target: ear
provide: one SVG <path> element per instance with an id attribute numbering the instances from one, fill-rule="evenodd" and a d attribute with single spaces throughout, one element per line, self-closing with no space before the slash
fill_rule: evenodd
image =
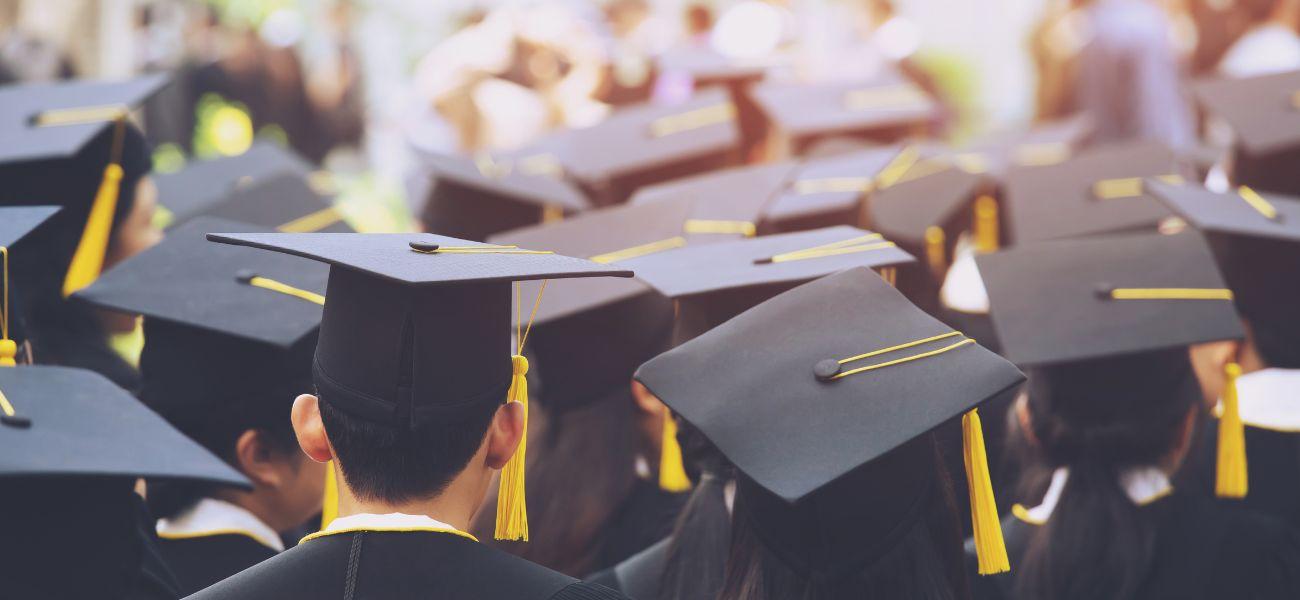
<path id="1" fill-rule="evenodd" d="M 631 383 L 631 391 L 636 407 L 645 415 L 652 415 L 657 417 L 664 414 L 665 406 L 661 400 L 654 395 L 651 391 L 638 381 L 634 380 Z"/>
<path id="2" fill-rule="evenodd" d="M 264 433 L 250 429 L 243 432 L 236 441 L 234 455 L 237 467 L 258 486 L 277 487 L 283 482 L 281 475 L 280 464 L 275 453 L 267 442 Z"/>
<path id="3" fill-rule="evenodd" d="M 1021 392 L 1014 401 L 1013 408 L 1014 415 L 1020 431 L 1027 443 L 1036 448 L 1040 446 L 1040 443 L 1033 428 L 1031 411 L 1028 400 L 1028 394 L 1025 392 Z"/>
<path id="4" fill-rule="evenodd" d="M 291 421 L 299 445 L 309 458 L 317 462 L 327 462 L 333 459 L 333 453 L 328 441 L 319 410 L 319 401 L 316 396 L 308 394 L 302 394 L 295 399 L 291 412 Z"/>
<path id="5" fill-rule="evenodd" d="M 485 465 L 493 469 L 502 469 L 514 455 L 520 443 L 526 434 L 525 429 L 524 406 L 518 402 L 507 402 L 496 411 L 490 424 L 485 441 L 486 452 L 485 457 Z"/>
<path id="6" fill-rule="evenodd" d="M 1210 409 L 1217 403 L 1226 381 L 1224 369 L 1227 364 L 1236 360 L 1241 349 L 1239 343 L 1235 341 L 1220 341 L 1197 344 L 1189 347 L 1189 358 L 1198 381 L 1201 386 L 1205 403 Z"/>

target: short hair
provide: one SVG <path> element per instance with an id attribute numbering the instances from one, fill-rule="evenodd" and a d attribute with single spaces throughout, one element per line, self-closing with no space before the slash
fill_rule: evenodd
<path id="1" fill-rule="evenodd" d="M 409 433 L 388 426 L 366 421 L 344 412 L 330 404 L 329 399 L 318 392 L 320 413 L 325 430 L 350 490 L 361 499 L 397 503 L 436 496 L 462 471 L 480 447 L 500 403 L 480 402 L 452 418 L 424 424 Z"/>

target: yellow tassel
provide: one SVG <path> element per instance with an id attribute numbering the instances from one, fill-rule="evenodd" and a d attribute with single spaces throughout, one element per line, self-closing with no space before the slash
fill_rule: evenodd
<path id="1" fill-rule="evenodd" d="M 12 367 L 17 365 L 15 360 L 17 349 L 16 343 L 10 339 L 0 339 L 0 366 L 5 367 Z"/>
<path id="2" fill-rule="evenodd" d="M 997 251 L 1000 246 L 999 215 L 999 208 L 995 198 L 988 195 L 982 195 L 976 199 L 974 209 L 974 230 L 977 250 L 981 253 L 989 253 Z"/>
<path id="3" fill-rule="evenodd" d="M 1219 423 L 1216 480 L 1216 495 L 1225 498 L 1244 498 L 1248 492 L 1248 479 L 1247 462 L 1243 423 L 1240 415 L 1236 381 L 1242 372 L 1240 366 L 1235 363 L 1230 363 L 1225 366 L 1226 381 L 1222 396 L 1223 411 Z"/>
<path id="4" fill-rule="evenodd" d="M 927 261 L 931 272 L 937 277 L 943 277 L 947 269 L 946 258 L 946 236 L 944 231 L 941 227 L 932 225 L 926 228 L 924 235 Z"/>
<path id="5" fill-rule="evenodd" d="M 527 444 L 528 406 L 528 386 L 526 377 L 529 367 L 527 359 L 521 355 L 513 355 L 512 360 L 513 372 L 507 402 L 521 402 L 524 414 L 524 432 L 516 452 L 501 471 L 496 515 L 495 538 L 499 540 L 517 540 L 528 541 L 529 537 L 525 490 L 525 467 Z"/>
<path id="6" fill-rule="evenodd" d="M 117 204 L 120 185 L 124 172 L 120 165 L 111 162 L 105 169 L 103 178 L 92 205 L 88 220 L 64 281 L 62 293 L 66 297 L 94 282 L 101 272 L 110 237 L 113 219 Z"/>
<path id="7" fill-rule="evenodd" d="M 974 540 L 978 558 L 978 574 L 985 575 L 1008 572 L 1010 568 L 991 482 L 982 429 L 977 410 L 973 409 L 962 417 L 964 459 L 968 483 Z"/>
<path id="8" fill-rule="evenodd" d="M 337 476 L 335 472 L 333 460 L 326 464 L 327 468 L 325 483 L 323 492 L 321 525 L 320 529 L 323 530 L 338 516 L 338 505 L 339 497 Z"/>
<path id="9" fill-rule="evenodd" d="M 660 456 L 659 477 L 659 486 L 662 490 L 670 492 L 683 492 L 691 488 L 691 483 L 685 471 L 683 463 L 682 451 L 676 437 L 677 425 L 669 409 L 665 406 L 662 430 L 662 440 Z"/>

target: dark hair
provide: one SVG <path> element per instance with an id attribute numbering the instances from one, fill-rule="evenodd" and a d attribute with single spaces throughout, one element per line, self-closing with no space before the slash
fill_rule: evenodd
<path id="1" fill-rule="evenodd" d="M 108 346 L 106 334 L 94 310 L 82 303 L 64 298 L 62 292 L 64 278 L 80 240 L 112 149 L 114 127 L 107 127 L 72 158 L 0 165 L 0 205 L 61 205 L 62 210 L 22 242 L 21 251 L 12 253 L 13 301 L 18 319 L 10 319 L 20 335 L 31 343 L 36 362 L 84 368 L 95 371 L 129 390 L 137 385 L 134 370 Z M 149 160 L 144 136 L 133 126 L 127 125 L 124 132 L 121 160 L 123 172 L 113 224 L 114 230 L 133 209 L 136 184 L 149 172 Z"/>
<path id="2" fill-rule="evenodd" d="M 931 435 L 929 441 L 937 483 L 928 494 L 922 514 L 888 551 L 859 570 L 837 578 L 819 578 L 798 572 L 767 547 L 751 522 L 753 517 L 743 494 L 737 495 L 733 520 L 733 534 L 724 587 L 718 596 L 719 600 L 825 600 L 845 598 L 916 600 L 957 600 L 969 597 L 961 535 L 950 479 L 943 465 L 938 446 Z"/>
<path id="3" fill-rule="evenodd" d="M 463 470 L 481 445 L 491 422 L 501 404 L 496 402 L 478 402 L 445 419 L 427 423 L 409 432 L 363 420 L 334 407 L 327 395 L 320 395 L 319 409 L 327 436 L 333 448 L 349 489 L 361 499 L 398 503 L 437 495 Z M 506 398 L 505 389 L 494 397 Z"/>
<path id="4" fill-rule="evenodd" d="M 639 444 L 630 391 L 626 387 L 580 407 L 556 413 L 548 405 L 542 427 L 538 428 L 538 420 L 530 419 L 530 428 L 537 433 L 530 438 L 530 452 L 526 470 L 531 539 L 528 543 L 496 542 L 511 553 L 563 573 L 582 575 L 605 566 L 600 564 L 603 536 L 619 508 L 632 491 L 636 483 L 635 462 Z M 484 530 L 492 526 L 492 511 L 482 510 L 476 525 Z"/>
<path id="5" fill-rule="evenodd" d="M 726 505 L 725 492 L 727 485 L 735 479 L 735 469 L 700 431 L 687 421 L 679 420 L 678 435 L 685 463 L 696 482 L 689 498 L 675 524 L 667 549 L 659 597 L 679 600 L 714 599 L 722 587 L 731 533 L 731 516 Z"/>
<path id="6" fill-rule="evenodd" d="M 1300 301 L 1300 278 L 1294 275 L 1300 271 L 1300 254 L 1291 243 L 1278 240 L 1248 238 L 1241 236 L 1216 236 L 1209 238 L 1228 285 L 1233 290 L 1236 308 L 1244 320 L 1250 324 L 1250 341 L 1264 362 L 1270 367 L 1300 369 L 1300 345 L 1293 342 L 1300 333 L 1300 315 L 1295 308 Z"/>
<path id="7" fill-rule="evenodd" d="M 1134 597 L 1151 568 L 1155 543 L 1154 526 L 1123 491 L 1119 479 L 1122 469 L 1158 465 L 1180 441 L 1186 416 L 1199 406 L 1199 393 L 1185 348 L 1069 363 L 1040 369 L 1031 373 L 1029 393 L 1031 427 L 1042 460 L 1050 467 L 1069 467 L 1069 479 L 1049 520 L 1033 532 L 1015 576 L 1015 589 L 1019 598 L 1049 598 L 1056 600 Z"/>

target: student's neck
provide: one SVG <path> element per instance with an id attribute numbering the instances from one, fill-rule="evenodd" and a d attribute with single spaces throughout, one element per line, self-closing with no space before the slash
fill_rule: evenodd
<path id="1" fill-rule="evenodd" d="M 269 527 L 278 532 L 285 532 L 300 524 L 297 523 L 286 523 L 277 518 L 277 513 L 267 507 L 270 503 L 266 491 L 260 488 L 256 488 L 252 491 L 247 491 L 230 489 L 220 490 L 213 495 L 216 499 L 221 500 L 242 508 L 252 514 Z"/>
<path id="2" fill-rule="evenodd" d="M 483 499 L 483 486 L 478 485 L 476 481 L 471 481 L 463 475 L 454 480 L 437 496 L 399 502 L 388 502 L 380 500 L 358 498 L 345 484 L 339 487 L 339 516 L 348 516 L 358 514 L 380 514 L 401 513 L 411 515 L 423 515 L 462 531 L 468 531 L 473 518 Z"/>
<path id="3" fill-rule="evenodd" d="M 1238 358 L 1238 363 L 1242 370 L 1242 373 L 1250 373 L 1269 368 L 1269 367 L 1254 345 L 1248 341 L 1241 345 Z"/>

